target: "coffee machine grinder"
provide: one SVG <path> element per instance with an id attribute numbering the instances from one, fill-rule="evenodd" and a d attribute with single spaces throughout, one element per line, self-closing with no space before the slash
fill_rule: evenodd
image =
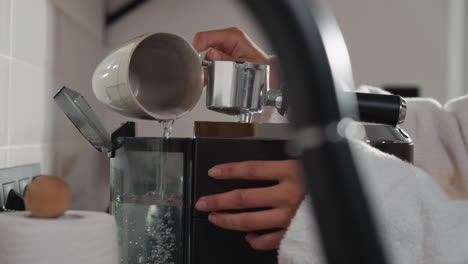
<path id="1" fill-rule="evenodd" d="M 201 61 L 208 73 L 207 88 L 207 107 L 214 111 L 240 116 L 240 123 L 218 122 L 195 122 L 193 138 L 157 138 L 135 137 L 135 123 L 128 122 L 109 135 L 83 97 L 71 89 L 64 87 L 55 95 L 54 99 L 83 136 L 99 151 L 108 153 L 110 159 L 111 211 L 117 220 L 121 263 L 189 263 L 193 264 L 236 263 L 276 263 L 276 251 L 258 251 L 251 248 L 244 238 L 245 233 L 220 229 L 209 223 L 206 214 L 195 209 L 194 204 L 200 197 L 241 188 L 252 188 L 270 186 L 277 183 L 233 180 L 227 181 L 215 180 L 207 175 L 208 170 L 215 165 L 231 162 L 254 160 L 284 160 L 294 158 L 291 144 L 287 144 L 288 134 L 284 124 L 251 124 L 252 115 L 263 111 L 265 106 L 275 106 L 283 115 L 287 109 L 287 101 L 283 90 L 269 89 L 269 66 L 245 62 Z M 373 138 L 361 138 L 369 142 L 387 146 L 391 144 L 398 150 L 394 154 L 404 153 L 401 158 L 411 160 L 412 153 L 412 142 L 396 125 L 404 119 L 405 103 L 400 97 L 393 97 L 390 101 L 387 96 L 379 105 L 390 111 L 391 118 L 382 121 L 392 125 L 373 127 Z M 254 208 L 248 210 L 268 210 L 268 208 Z M 373 115 L 370 122 L 379 122 Z M 258 230 L 258 232 L 270 232 L 276 230 Z"/>

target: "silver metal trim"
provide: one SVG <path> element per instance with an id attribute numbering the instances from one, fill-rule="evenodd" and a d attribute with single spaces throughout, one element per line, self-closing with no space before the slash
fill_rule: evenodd
<path id="1" fill-rule="evenodd" d="M 242 123 L 252 123 L 253 117 L 253 113 L 241 113 L 243 114 L 239 115 L 239 122 Z"/>
<path id="2" fill-rule="evenodd" d="M 407 102 L 404 98 L 400 97 L 400 107 L 398 120 L 398 124 L 400 124 L 404 122 L 406 118 L 407 110 Z"/>
<path id="3" fill-rule="evenodd" d="M 283 99 L 283 95 L 282 91 L 278 90 L 271 90 L 271 89 L 267 91 L 266 101 L 265 104 L 267 106 L 271 106 L 275 107 L 278 111 L 282 111 L 281 110 Z"/>

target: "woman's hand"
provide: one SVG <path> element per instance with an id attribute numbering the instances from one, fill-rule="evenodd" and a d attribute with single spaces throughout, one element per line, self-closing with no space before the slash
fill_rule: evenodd
<path id="1" fill-rule="evenodd" d="M 237 179 L 256 180 L 267 180 L 278 181 L 278 184 L 270 187 L 246 189 L 239 189 L 228 192 L 200 198 L 196 204 L 196 208 L 201 211 L 212 212 L 209 216 L 209 221 L 222 228 L 248 232 L 246 239 L 254 249 L 265 250 L 278 248 L 284 233 L 304 196 L 304 191 L 301 172 L 296 161 L 289 161 L 253 161 L 224 164 L 213 167 L 209 172 L 210 177 L 221 180 Z M 274 66 L 271 59 L 241 30 L 237 28 L 229 28 L 217 30 L 196 33 L 194 38 L 193 45 L 196 50 L 200 52 L 208 50 L 204 59 L 211 60 L 244 61 Z M 254 212 L 234 213 L 226 213 L 221 211 L 236 209 L 246 209 L 249 208 L 271 208 L 271 209 Z M 252 231 L 280 228 L 276 232 L 260 235 Z M 270 86 L 274 87 L 272 80 L 276 80 L 276 69 L 271 69 Z"/>
<path id="2" fill-rule="evenodd" d="M 278 248 L 285 231 L 304 197 L 305 193 L 302 176 L 298 163 L 292 159 L 287 161 L 251 161 L 225 164 L 216 166 L 209 170 L 209 176 L 221 180 L 239 179 L 250 180 L 267 180 L 278 181 L 278 184 L 270 187 L 246 189 L 239 189 L 224 193 L 202 197 L 196 202 L 196 209 L 201 211 L 212 212 L 208 218 L 210 222 L 222 228 L 248 232 L 246 239 L 254 249 L 265 250 Z M 235 209 L 246 209 L 249 208 L 271 208 L 271 209 L 254 212 L 234 213 L 226 213 L 220 211 Z M 251 232 L 258 230 L 275 229 L 280 227 L 281 230 L 266 234 L 260 235 Z"/>
<path id="3" fill-rule="evenodd" d="M 269 56 L 264 53 L 241 29 L 234 27 L 230 28 L 201 32 L 197 33 L 194 38 L 193 43 L 194 48 L 199 52 L 208 50 L 205 56 L 207 60 L 243 61 L 264 64 L 270 64 Z"/>
<path id="4" fill-rule="evenodd" d="M 202 32 L 198 32 L 195 36 L 192 44 L 197 51 L 200 52 L 207 50 L 205 57 L 206 60 L 238 61 L 251 62 L 261 64 L 270 65 L 270 87 L 275 89 L 279 88 L 280 82 L 279 70 L 276 61 L 266 54 L 240 29 L 235 27 L 223 29 Z M 204 81 L 206 82 L 206 71 Z"/>

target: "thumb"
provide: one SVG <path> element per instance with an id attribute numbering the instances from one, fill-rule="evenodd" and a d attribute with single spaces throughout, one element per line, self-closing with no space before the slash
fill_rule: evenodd
<path id="1" fill-rule="evenodd" d="M 212 60 L 229 61 L 235 61 L 235 59 L 225 53 L 215 49 L 210 48 L 204 57 L 208 60 Z"/>

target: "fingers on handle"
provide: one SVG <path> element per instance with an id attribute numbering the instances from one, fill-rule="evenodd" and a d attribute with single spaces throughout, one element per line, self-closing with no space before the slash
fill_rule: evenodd
<path id="1" fill-rule="evenodd" d="M 227 61 L 235 61 L 235 59 L 227 54 L 221 51 L 214 49 L 210 48 L 206 54 L 205 57 L 206 60 L 210 60 Z"/>
<path id="2" fill-rule="evenodd" d="M 219 179 L 235 179 L 258 180 L 281 180 L 287 177 L 298 175 L 301 173 L 295 161 L 288 160 L 290 161 L 251 161 L 231 163 L 224 164 L 216 166 L 209 170 L 209 175 L 214 178 Z"/>
<path id="3" fill-rule="evenodd" d="M 254 212 L 242 213 L 213 213 L 209 215 L 208 220 L 215 225 L 222 228 L 232 230 L 243 231 L 248 232 L 258 230 L 264 230 L 276 228 L 283 228 L 287 227 L 290 221 L 288 214 L 282 212 L 281 209 L 272 209 L 270 210 L 266 210 Z"/>
<path id="4" fill-rule="evenodd" d="M 285 198 L 281 195 L 274 195 L 281 191 L 280 186 L 272 186 L 270 187 L 243 189 L 238 189 L 223 193 L 203 197 L 198 200 L 196 204 L 197 210 L 204 211 L 217 211 L 239 209 L 269 207 L 276 207 L 287 202 Z"/>
<path id="5" fill-rule="evenodd" d="M 286 231 L 285 230 L 282 230 L 262 235 L 254 234 L 256 233 L 251 233 L 247 234 L 245 238 L 251 246 L 253 248 L 257 250 L 270 250 L 279 248 L 281 240 L 282 240 Z"/>
<path id="6" fill-rule="evenodd" d="M 234 27 L 229 28 L 209 31 L 199 32 L 194 36 L 193 45 L 196 50 L 200 52 L 205 50 L 211 47 L 221 51 L 225 53 L 230 54 L 234 49 L 238 43 L 238 42 L 243 41 L 247 38 L 245 34 L 241 29 Z"/>

